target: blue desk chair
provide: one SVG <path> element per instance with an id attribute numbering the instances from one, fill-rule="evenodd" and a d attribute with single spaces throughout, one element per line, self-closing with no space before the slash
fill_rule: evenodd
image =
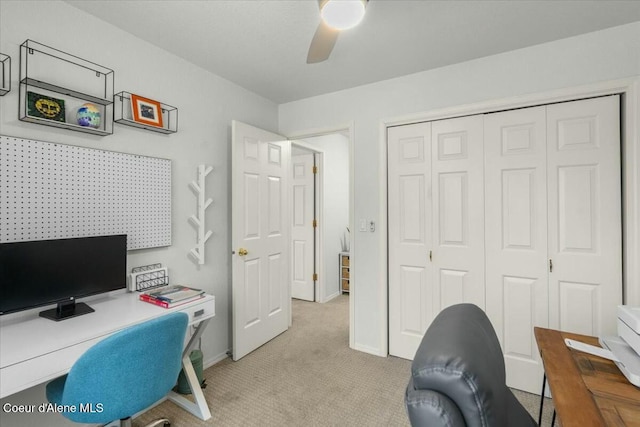
<path id="1" fill-rule="evenodd" d="M 124 329 L 97 343 L 83 354 L 72 367 L 69 373 L 48 383 L 46 387 L 46 395 L 49 402 L 59 405 L 64 405 L 67 410 L 62 413 L 65 417 L 75 422 L 104 424 L 119 419 L 122 426 L 131 427 L 131 417 L 164 397 L 174 386 L 181 368 L 181 360 L 188 318 L 186 313 L 172 313 L 150 321 Z M 169 425 L 168 420 L 162 419 L 151 424 L 163 423 Z"/>

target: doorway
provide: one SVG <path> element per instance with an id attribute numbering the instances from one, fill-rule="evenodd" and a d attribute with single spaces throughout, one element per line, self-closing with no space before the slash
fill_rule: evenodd
<path id="1" fill-rule="evenodd" d="M 291 324 L 291 183 L 291 139 L 238 121 L 232 121 L 232 239 L 232 356 L 236 361 L 289 328 Z M 299 144 L 328 155 L 330 168 L 324 176 L 332 176 L 334 180 L 326 179 L 322 180 L 322 188 L 332 188 L 331 194 L 346 193 L 347 221 L 342 220 L 341 228 L 353 223 L 352 177 L 353 173 L 352 153 L 353 125 L 344 131 L 336 130 L 295 137 Z M 335 256 L 327 256 L 328 262 L 321 262 L 320 272 L 328 286 L 320 286 L 318 302 L 325 302 L 338 296 L 337 264 L 339 249 L 339 238 L 331 241 L 332 205 L 323 203 L 319 215 L 319 222 L 327 223 L 318 240 L 328 242 L 319 256 L 333 252 Z M 354 298 L 349 298 L 349 346 L 354 347 Z M 333 171 L 336 167 L 342 170 L 343 174 Z M 320 143 L 324 148 L 313 147 Z M 337 140 L 344 144 L 330 143 Z M 331 280 L 332 270 L 336 278 Z M 350 281 L 355 284 L 353 274 Z"/>
<path id="2" fill-rule="evenodd" d="M 351 202 L 350 191 L 350 148 L 348 131 L 340 131 L 307 137 L 298 138 L 292 142 L 292 210 L 292 275 L 292 297 L 324 303 L 343 293 L 340 284 L 339 254 L 351 250 L 350 221 Z M 303 169 L 314 161 L 314 170 L 315 184 L 305 183 Z M 307 209 L 315 211 L 314 219 L 306 225 L 301 225 L 305 216 L 301 214 Z M 302 188 L 314 189 L 313 197 L 302 197 L 310 192 Z M 303 297 L 310 294 L 309 289 L 313 289 L 313 299 Z M 310 251 L 303 248 L 313 248 L 314 256 L 307 256 Z M 311 284 L 304 284 L 310 276 L 314 279 Z M 306 243 L 310 239 L 314 240 L 313 246 Z M 311 275 L 302 272 L 314 271 Z M 304 200 L 307 204 L 307 208 L 303 206 Z"/>

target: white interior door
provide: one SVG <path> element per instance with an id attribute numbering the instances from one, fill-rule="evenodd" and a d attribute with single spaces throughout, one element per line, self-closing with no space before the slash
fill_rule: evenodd
<path id="1" fill-rule="evenodd" d="M 508 386 L 538 394 L 542 385 L 543 371 L 533 331 L 535 327 L 548 327 L 547 213 L 546 107 L 542 106 L 485 115 L 484 129 L 485 164 L 486 284 L 486 308 L 502 347 L 504 354 Z"/>
<path id="2" fill-rule="evenodd" d="M 622 248 L 620 134 L 619 95 L 557 104 L 547 106 L 548 175 L 549 207 L 549 259 L 552 264 L 549 275 L 550 285 L 550 328 L 596 336 L 616 334 L 617 305 L 622 304 Z"/>
<path id="3" fill-rule="evenodd" d="M 432 122 L 433 231 L 434 241 L 433 255 L 434 273 L 434 292 L 433 297 L 434 315 L 450 305 L 466 302 L 485 308 L 484 247 L 484 208 L 483 121 L 482 115 L 465 117 Z"/>
<path id="4" fill-rule="evenodd" d="M 411 125 L 388 128 L 388 205 L 389 283 L 389 354 L 413 360 L 416 350 L 427 328 L 434 316 L 433 297 L 434 293 L 432 267 L 429 257 L 432 246 L 431 155 L 431 123 L 421 123 Z"/>
<path id="5" fill-rule="evenodd" d="M 315 217 L 314 210 L 314 154 L 310 153 L 292 155 L 292 203 L 293 207 L 292 216 L 292 278 L 291 297 L 311 301 L 315 301 L 314 259 L 315 235 L 314 222 Z"/>
<path id="6" fill-rule="evenodd" d="M 233 248 L 232 291 L 233 360 L 239 359 L 286 330 L 290 320 L 289 264 L 290 260 L 289 247 L 290 209 L 289 205 L 290 143 L 280 136 L 237 121 L 232 121 L 232 241 Z"/>

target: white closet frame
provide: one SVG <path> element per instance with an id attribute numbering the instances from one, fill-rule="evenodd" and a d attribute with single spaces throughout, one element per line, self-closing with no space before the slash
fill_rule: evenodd
<path id="1" fill-rule="evenodd" d="M 388 127 L 506 110 L 615 94 L 622 94 L 621 115 L 622 122 L 623 196 L 623 292 L 624 304 L 640 306 L 640 76 L 632 78 L 610 81 L 533 94 L 469 104 L 380 120 L 379 128 L 379 180 L 380 202 L 379 213 L 380 259 L 388 261 L 388 243 L 387 238 L 388 226 L 387 203 L 387 131 Z M 379 266 L 380 316 L 380 356 L 388 356 L 388 269 L 387 262 L 380 262 Z"/>

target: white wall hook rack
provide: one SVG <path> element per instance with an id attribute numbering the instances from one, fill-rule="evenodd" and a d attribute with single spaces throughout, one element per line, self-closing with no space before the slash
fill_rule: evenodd
<path id="1" fill-rule="evenodd" d="M 197 216 L 193 215 L 189 217 L 189 221 L 197 230 L 197 245 L 188 253 L 201 265 L 205 264 L 205 244 L 212 234 L 212 230 L 205 231 L 205 212 L 212 202 L 212 198 L 205 199 L 205 177 L 214 169 L 210 166 L 200 165 L 198 167 L 198 182 L 192 181 L 190 184 L 191 189 L 194 191 L 198 199 L 198 207 Z"/>

